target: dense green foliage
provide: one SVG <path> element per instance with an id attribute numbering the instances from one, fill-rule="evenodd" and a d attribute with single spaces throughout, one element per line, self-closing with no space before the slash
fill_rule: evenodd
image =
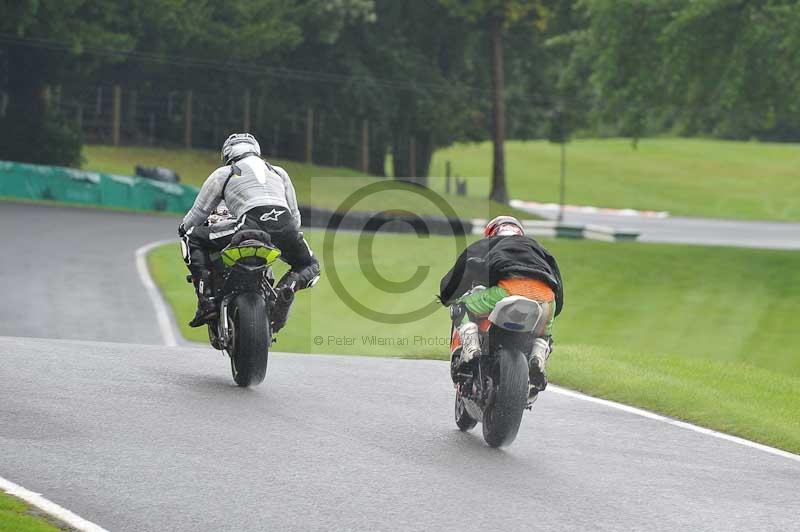
<path id="1" fill-rule="evenodd" d="M 587 125 L 596 130 L 606 128 L 613 132 L 636 137 L 669 130 L 686 135 L 702 134 L 741 139 L 753 137 L 778 140 L 800 140 L 800 106 L 795 96 L 800 86 L 800 56 L 796 53 L 800 42 L 800 4 L 793 0 L 657 0 L 581 0 L 576 3 L 579 26 L 552 39 L 550 44 L 563 46 L 570 51 L 569 69 L 562 78 L 563 86 L 583 91 L 592 111 L 585 117 Z"/>
<path id="2" fill-rule="evenodd" d="M 118 84 L 141 99 L 169 97 L 169 110 L 151 103 L 151 113 L 170 116 L 153 127 L 178 140 L 184 125 L 172 97 L 195 91 L 196 135 L 207 148 L 218 143 L 240 116 L 244 89 L 252 94 L 253 132 L 262 137 L 279 137 L 275 151 L 290 159 L 305 159 L 305 113 L 313 108 L 316 133 L 315 163 L 361 168 L 361 135 L 369 139 L 369 173 L 383 175 L 385 155 L 392 153 L 393 174 L 423 181 L 435 149 L 460 141 L 498 138 L 563 140 L 575 129 L 586 135 L 639 137 L 662 132 L 744 139 L 800 140 L 800 53 L 800 4 L 792 0 L 468 0 L 421 0 L 407 3 L 390 0 L 235 0 L 230 2 L 175 0 L 131 2 L 72 0 L 0 0 L 0 136 L 0 158 L 77 164 L 81 139 L 72 116 L 66 117 L 49 104 L 72 86 L 74 94 Z M 132 138 L 143 138 L 144 132 L 132 131 Z M 505 173 L 494 167 L 495 181 Z"/>
<path id="3" fill-rule="evenodd" d="M 794 450 L 800 450 L 800 428 L 796 416 L 800 399 L 794 391 L 800 382 L 800 360 L 795 356 L 800 332 L 794 325 L 795 309 L 800 302 L 800 275 L 793 252 L 663 245 L 615 244 L 588 241 L 550 240 L 543 242 L 559 259 L 565 283 L 565 307 L 555 326 L 556 349 L 550 362 L 553 381 L 592 393 L 636 404 Z M 450 267 L 457 252 L 453 238 L 380 235 L 373 240 L 375 269 L 385 278 L 396 281 L 410 278 L 420 264 L 431 269 L 421 285 L 405 294 L 390 294 L 375 288 L 363 273 L 355 250 L 359 234 L 337 234 L 323 261 L 325 272 L 315 289 L 299 293 L 289 324 L 279 336 L 275 349 L 283 351 L 336 353 L 447 359 L 448 315 L 443 308 L 426 318 L 398 325 L 374 322 L 354 312 L 336 295 L 330 282 L 333 267 L 349 292 L 362 303 L 382 312 L 400 313 L 416 309 L 433 300 L 440 275 Z M 190 340 L 206 342 L 206 331 L 186 327 L 196 305 L 192 288 L 184 282 L 185 270 L 176 244 L 157 249 L 148 259 L 155 278 L 175 312 L 183 333 Z M 306 236 L 319 256 L 323 253 L 324 232 L 310 230 Z"/>

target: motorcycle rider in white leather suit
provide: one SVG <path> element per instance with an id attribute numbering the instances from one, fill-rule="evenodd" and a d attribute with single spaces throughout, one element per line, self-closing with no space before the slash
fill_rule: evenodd
<path id="1" fill-rule="evenodd" d="M 301 220 L 293 185 L 286 171 L 263 160 L 258 142 L 252 135 L 239 133 L 229 136 L 222 148 L 223 166 L 214 171 L 205 181 L 192 207 L 183 219 L 178 231 L 188 250 L 184 257 L 191 274 L 198 299 L 197 313 L 190 323 L 192 327 L 201 326 L 216 317 L 217 307 L 210 285 L 211 278 L 209 252 L 222 249 L 229 244 L 234 234 L 241 229 L 261 230 L 269 234 L 273 244 L 281 250 L 281 257 L 291 268 L 276 285 L 278 300 L 271 314 L 273 333 L 281 329 L 285 324 L 295 291 L 314 286 L 320 275 L 320 265 L 300 230 Z M 219 215 L 209 223 L 209 217 L 223 201 L 231 216 Z"/>

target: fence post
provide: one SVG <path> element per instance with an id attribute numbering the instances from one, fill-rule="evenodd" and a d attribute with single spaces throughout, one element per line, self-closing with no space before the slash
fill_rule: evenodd
<path id="1" fill-rule="evenodd" d="M 112 142 L 114 146 L 119 146 L 120 142 L 121 111 L 121 88 L 118 84 L 113 87 L 113 105 L 112 128 Z"/>
<path id="2" fill-rule="evenodd" d="M 215 143 L 221 142 L 221 129 L 220 122 L 219 111 L 214 111 L 213 118 L 213 139 Z"/>
<path id="3" fill-rule="evenodd" d="M 314 112 L 313 108 L 309 107 L 307 108 L 306 127 L 306 138 L 305 149 L 306 147 L 305 159 L 307 163 L 312 163 L 313 147 L 313 132 L 314 116 Z"/>
<path id="4" fill-rule="evenodd" d="M 138 141 L 139 132 L 137 112 L 138 102 L 138 91 L 134 89 L 130 91 L 127 99 L 127 103 L 126 110 L 127 108 L 126 118 L 127 128 L 131 135 L 135 136 Z"/>
<path id="5" fill-rule="evenodd" d="M 61 108 L 61 99 L 62 89 L 61 91 L 62 86 L 59 84 L 53 87 L 53 103 L 54 105 L 60 112 Z"/>
<path id="6" fill-rule="evenodd" d="M 250 89 L 245 89 L 244 95 L 243 108 L 243 132 L 248 133 L 251 129 L 251 119 L 250 112 L 251 100 L 251 96 Z"/>
<path id="7" fill-rule="evenodd" d="M 409 176 L 414 182 L 416 179 L 416 144 L 415 137 L 411 136 L 409 142 Z"/>
<path id="8" fill-rule="evenodd" d="M 155 139 L 155 113 L 151 112 L 149 116 L 148 130 L 149 136 L 149 144 L 153 146 Z"/>
<path id="9" fill-rule="evenodd" d="M 191 148 L 192 144 L 192 109 L 193 91 L 189 90 L 186 94 L 185 118 L 184 143 L 186 148 Z"/>
<path id="10" fill-rule="evenodd" d="M 96 118 L 100 116 L 102 111 L 102 97 L 103 91 L 102 87 L 98 87 L 97 89 L 95 107 L 95 116 Z"/>
<path id="11" fill-rule="evenodd" d="M 264 90 L 259 90 L 257 99 L 256 100 L 256 106 L 255 119 L 256 127 L 261 127 L 264 122 Z"/>
<path id="12" fill-rule="evenodd" d="M 369 172 L 369 124 L 367 119 L 362 119 L 361 146 L 361 171 L 366 174 L 370 173 Z"/>
<path id="13" fill-rule="evenodd" d="M 333 140 L 332 166 L 336 167 L 338 164 L 339 152 L 338 154 L 339 146 L 339 140 L 336 136 Z"/>
<path id="14" fill-rule="evenodd" d="M 271 155 L 274 157 L 278 157 L 278 147 L 279 143 L 278 139 L 279 135 L 279 123 L 276 119 L 273 126 L 273 134 Z"/>
<path id="15" fill-rule="evenodd" d="M 446 178 L 445 187 L 445 192 L 450 195 L 451 189 L 451 163 L 448 159 L 445 164 L 445 174 Z"/>

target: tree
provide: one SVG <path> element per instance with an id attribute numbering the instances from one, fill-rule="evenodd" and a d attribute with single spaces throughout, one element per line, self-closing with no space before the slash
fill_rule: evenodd
<path id="1" fill-rule="evenodd" d="M 660 38 L 665 55 L 664 69 L 668 76 L 666 87 L 674 101 L 680 102 L 688 112 L 694 111 L 705 118 L 704 123 L 692 124 L 704 130 L 726 138 L 747 138 L 766 134 L 777 129 L 784 134 L 794 131 L 794 139 L 800 138 L 800 115 L 796 96 L 800 83 L 798 72 L 797 32 L 800 21 L 800 4 L 792 0 L 779 0 L 744 2 L 736 1 L 703 0 L 694 2 L 682 2 L 681 9 L 674 11 Z M 688 113 L 684 113 L 684 120 L 690 120 Z"/>
<path id="2" fill-rule="evenodd" d="M 442 6 L 431 0 L 405 3 L 394 0 L 376 0 L 374 17 L 366 23 L 354 23 L 344 27 L 335 45 L 313 41 L 306 42 L 292 54 L 292 63 L 305 70 L 317 72 L 323 79 L 328 75 L 347 79 L 343 82 L 323 81 L 309 84 L 303 101 L 327 109 L 329 131 L 338 131 L 344 142 L 337 143 L 338 163 L 361 169 L 361 127 L 363 119 L 368 121 L 370 155 L 369 170 L 373 175 L 384 175 L 385 156 L 391 150 L 393 173 L 398 179 L 411 179 L 420 184 L 426 183 L 434 150 L 463 136 L 471 95 L 463 80 L 467 62 L 466 43 L 475 39 L 463 20 L 455 18 Z M 346 156 L 341 156 L 342 147 L 348 145 Z"/>
<path id="3" fill-rule="evenodd" d="M 50 107 L 48 85 L 66 78 L 80 68 L 75 61 L 85 47 L 106 46 L 129 49 L 134 41 L 121 27 L 124 19 L 121 8 L 112 0 L 102 2 L 45 0 L 4 0 L 0 9 L 4 15 L 0 20 L 0 32 L 15 35 L 6 47 L 0 71 L 8 96 L 8 107 L 5 116 L 0 123 L 0 158 L 22 161 L 69 165 L 77 165 L 80 161 L 81 140 L 78 133 Z M 48 39 L 69 43 L 70 48 L 56 54 L 39 46 L 31 38 Z"/>
<path id="4" fill-rule="evenodd" d="M 490 198 L 499 202 L 505 203 L 509 200 L 505 176 L 505 168 L 504 145 L 506 133 L 504 39 L 507 30 L 512 25 L 532 18 L 543 24 L 546 11 L 540 2 L 531 0 L 438 0 L 456 15 L 487 29 L 491 44 L 492 116 L 493 164 Z"/>
<path id="5" fill-rule="evenodd" d="M 583 19 L 571 30 L 552 41 L 570 46 L 570 60 L 565 70 L 568 83 L 575 92 L 590 88 L 586 98 L 589 102 L 592 131 L 631 136 L 634 140 L 640 136 L 668 131 L 686 135 L 708 134 L 728 138 L 747 138 L 800 139 L 800 104 L 795 96 L 800 88 L 800 57 L 796 52 L 800 39 L 800 4 L 793 0 L 744 1 L 738 0 L 579 0 L 577 7 Z"/>
<path id="6" fill-rule="evenodd" d="M 366 20 L 373 16 L 373 0 L 303 0 L 296 2 L 281 0 L 232 0 L 225 2 L 209 0 L 0 0 L 0 87 L 8 96 L 8 105 L 0 127 L 0 158 L 49 164 L 76 165 L 80 163 L 81 139 L 73 121 L 59 115 L 49 99 L 49 87 L 70 83 L 83 86 L 88 83 L 119 84 L 136 89 L 154 88 L 161 94 L 171 89 L 202 88 L 206 94 L 215 93 L 216 99 L 207 97 L 206 102 L 225 101 L 232 88 L 258 86 L 258 66 L 282 64 L 287 53 L 310 37 L 329 45 L 337 40 L 343 28 L 353 19 Z"/>

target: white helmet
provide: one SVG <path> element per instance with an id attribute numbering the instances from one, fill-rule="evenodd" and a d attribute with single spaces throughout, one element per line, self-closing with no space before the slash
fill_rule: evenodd
<path id="1" fill-rule="evenodd" d="M 511 216 L 498 216 L 488 222 L 484 229 L 484 236 L 488 238 L 494 236 L 524 235 L 524 229 L 521 223 L 518 219 Z"/>
<path id="2" fill-rule="evenodd" d="M 222 162 L 227 165 L 233 160 L 240 158 L 246 154 L 254 154 L 260 156 L 261 152 L 260 146 L 257 140 L 249 133 L 238 133 L 230 135 L 224 143 L 222 148 L 221 155 Z"/>

